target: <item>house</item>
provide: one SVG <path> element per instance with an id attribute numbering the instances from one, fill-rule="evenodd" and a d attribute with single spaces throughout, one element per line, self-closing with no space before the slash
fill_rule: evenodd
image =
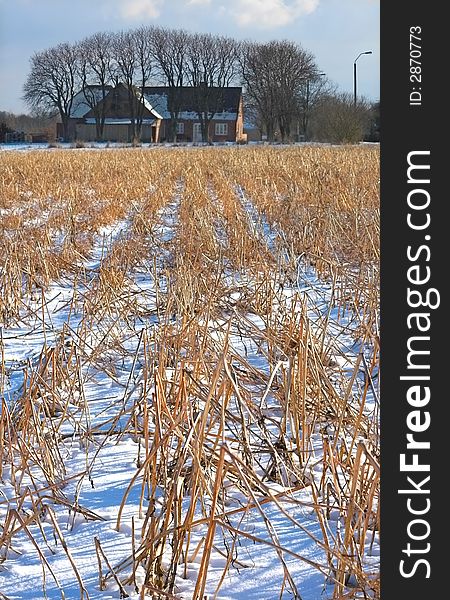
<path id="1" fill-rule="evenodd" d="M 205 88 L 205 93 L 200 88 L 186 87 L 172 88 L 163 86 L 145 87 L 142 94 L 136 87 L 130 99 L 129 89 L 124 84 L 120 83 L 114 87 L 110 87 L 103 99 L 100 87 L 89 86 L 89 100 L 82 91 L 76 95 L 73 102 L 68 125 L 69 138 L 73 140 L 92 141 L 101 138 L 106 141 L 119 142 L 130 142 L 137 137 L 143 142 L 162 142 L 174 140 L 173 131 L 176 127 L 176 140 L 182 142 L 202 142 L 202 124 L 197 110 L 198 106 L 213 108 L 214 115 L 209 123 L 208 136 L 209 140 L 215 142 L 233 142 L 245 140 L 243 129 L 243 112 L 242 91 L 241 87 L 213 88 Z M 101 117 L 104 122 L 102 136 L 98 135 Z M 57 136 L 62 137 L 62 125 L 58 124 Z"/>
<path id="2" fill-rule="evenodd" d="M 68 125 L 68 136 L 70 140 L 89 141 L 101 139 L 114 142 L 130 142 L 138 136 L 142 142 L 159 142 L 159 129 L 162 118 L 146 100 L 139 102 L 136 91 L 132 97 L 131 103 L 127 87 L 120 83 L 114 87 L 108 86 L 107 92 L 104 98 L 102 88 L 91 85 L 86 92 L 81 91 L 74 97 Z M 62 124 L 57 123 L 57 137 L 62 137 Z"/>
<path id="3" fill-rule="evenodd" d="M 198 107 L 214 107 L 212 119 L 209 123 L 208 137 L 211 142 L 239 142 L 244 140 L 242 87 L 208 88 L 204 89 L 185 86 L 177 88 L 158 86 L 145 88 L 144 96 L 163 118 L 161 125 L 160 141 L 173 141 L 173 136 L 171 128 L 173 122 L 172 117 L 176 120 L 176 139 L 180 142 L 196 142 L 207 141 L 202 139 L 202 133 L 201 120 L 198 113 Z M 209 94 L 208 102 L 203 102 L 201 97 L 205 93 Z"/>

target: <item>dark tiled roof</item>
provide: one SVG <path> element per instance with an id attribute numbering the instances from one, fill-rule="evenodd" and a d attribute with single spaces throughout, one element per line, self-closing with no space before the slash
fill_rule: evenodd
<path id="1" fill-rule="evenodd" d="M 175 91 L 176 94 L 180 94 L 179 99 L 179 107 L 180 111 L 192 112 L 196 110 L 195 95 L 199 92 L 198 88 L 185 86 L 180 88 L 173 88 L 166 86 L 150 86 L 143 89 L 146 96 L 152 96 L 163 95 L 168 97 L 170 110 L 171 94 Z M 242 87 L 232 87 L 220 88 L 208 88 L 209 90 L 218 94 L 219 99 L 219 103 L 217 112 L 238 112 L 239 103 L 242 93 Z"/>

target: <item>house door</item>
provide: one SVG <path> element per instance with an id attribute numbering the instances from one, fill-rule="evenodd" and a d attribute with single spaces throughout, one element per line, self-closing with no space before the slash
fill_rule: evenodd
<path id="1" fill-rule="evenodd" d="M 202 138 L 201 123 L 193 123 L 193 142 L 201 142 L 202 140 Z"/>

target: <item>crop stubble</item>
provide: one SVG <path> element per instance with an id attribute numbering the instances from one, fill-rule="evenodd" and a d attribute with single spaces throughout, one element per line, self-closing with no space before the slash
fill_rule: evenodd
<path id="1" fill-rule="evenodd" d="M 0 558 L 6 565 L 17 536 L 26 534 L 38 548 L 44 570 L 50 568 L 36 539 L 47 539 L 40 521 L 49 514 L 55 538 L 64 539 L 56 517 L 65 509 L 90 521 L 102 518 L 64 491 L 70 480 L 63 459 L 68 444 L 81 444 L 86 453 L 85 468 L 70 478 L 80 482 L 89 477 L 97 455 L 108 440 L 132 436 L 139 446 L 135 467 L 114 524 L 120 529 L 123 509 L 134 485 L 141 489 L 129 557 L 117 565 L 109 564 L 98 537 L 95 541 L 101 588 L 113 579 L 125 595 L 129 585 L 143 596 L 167 598 L 176 592 L 176 579 L 187 575 L 189 562 L 201 557 L 192 599 L 203 599 L 211 554 L 216 551 L 226 557 L 224 573 L 239 563 L 238 545 L 244 538 L 273 547 L 283 566 L 285 588 L 301 599 L 302 585 L 291 576 L 285 555 L 308 561 L 283 545 L 264 510 L 270 502 L 286 513 L 287 504 L 297 502 L 295 492 L 307 488 L 323 537 L 315 538 L 290 516 L 291 524 L 323 549 L 324 562 L 312 564 L 328 578 L 332 598 L 378 597 L 379 575 L 364 559 L 379 532 L 379 430 L 378 407 L 379 301 L 379 154 L 376 147 L 270 147 L 60 150 L 0 154 L 1 198 L 0 259 L 1 378 L 2 408 L 0 428 L 1 477 L 12 485 L 14 495 L 0 500 Z M 21 364 L 9 361 L 8 345 L 20 343 L 20 335 L 41 339 L 39 352 Z M 235 517 L 258 511 L 268 530 L 265 539 L 253 537 Z M 110 382 L 119 390 L 111 402 L 88 393 L 95 378 Z M 79 581 L 80 599 L 88 595 L 69 549 L 64 548 Z M 54 309 L 55 285 L 66 291 L 65 302 Z M 146 571 L 143 584 L 135 578 L 138 566 Z M 353 340 L 352 352 L 346 351 L 340 339 Z M 21 372 L 20 385 L 14 390 L 11 381 Z"/>

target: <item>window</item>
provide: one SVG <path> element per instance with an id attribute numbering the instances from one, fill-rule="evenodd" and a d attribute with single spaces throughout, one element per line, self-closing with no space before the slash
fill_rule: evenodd
<path id="1" fill-rule="evenodd" d="M 215 134 L 218 135 L 227 135 L 228 133 L 228 124 L 226 123 L 216 123 L 215 126 Z"/>
<path id="2" fill-rule="evenodd" d="M 184 134 L 184 123 L 182 122 L 177 122 L 176 133 L 179 134 Z"/>

